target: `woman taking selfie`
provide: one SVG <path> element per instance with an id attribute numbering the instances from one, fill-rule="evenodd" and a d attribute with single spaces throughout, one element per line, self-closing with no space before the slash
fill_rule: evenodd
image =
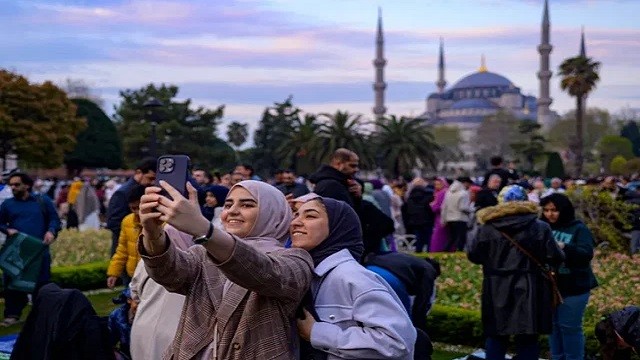
<path id="1" fill-rule="evenodd" d="M 542 219 L 551 225 L 554 239 L 565 254 L 565 263 L 558 269 L 557 276 L 558 288 L 563 298 L 563 303 L 558 306 L 553 316 L 553 329 L 549 341 L 552 360 L 565 360 L 584 359 L 585 345 L 585 339 L 583 331 L 583 317 L 590 295 L 590 291 L 598 285 L 590 264 L 594 254 L 594 242 L 593 235 L 583 222 L 576 219 L 573 205 L 567 195 L 555 193 L 541 199 L 540 204 L 543 209 Z"/>
<path id="2" fill-rule="evenodd" d="M 312 261 L 308 253 L 300 249 L 284 249 L 282 245 L 291 221 L 291 211 L 283 194 L 271 185 L 256 181 L 243 181 L 232 187 L 226 199 L 221 217 L 225 230 L 214 227 L 200 212 L 195 188 L 187 183 L 189 198 L 184 197 L 166 182 L 160 181 L 160 187 L 149 187 L 142 198 L 140 210 L 143 229 L 139 249 L 150 277 L 170 291 L 186 295 L 185 302 L 175 339 L 165 355 L 167 359 L 295 359 L 294 312 L 307 290 L 311 280 Z M 178 250 L 162 228 L 163 221 L 191 235 L 198 244 L 185 251 Z M 160 194 L 162 189 L 166 190 L 173 200 Z"/>
<path id="3" fill-rule="evenodd" d="M 382 278 L 361 266 L 356 260 L 361 258 L 364 249 L 360 223 L 354 210 L 344 202 L 311 194 L 295 199 L 296 210 L 290 231 L 293 246 L 310 252 L 315 266 L 309 301 L 305 304 L 304 319 L 298 321 L 298 330 L 302 339 L 309 342 L 312 348 L 302 345 L 301 359 L 311 358 L 310 353 L 322 355 L 312 358 L 341 359 L 413 359 L 416 331 L 404 307 L 392 289 Z M 311 311 L 317 314 L 317 321 Z"/>

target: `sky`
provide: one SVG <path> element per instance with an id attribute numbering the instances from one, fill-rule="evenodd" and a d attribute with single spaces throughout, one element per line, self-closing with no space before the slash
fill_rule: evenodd
<path id="1" fill-rule="evenodd" d="M 72 1 L 4 0 L 0 9 L 0 67 L 23 74 L 35 82 L 50 80 L 62 85 L 67 78 L 84 80 L 104 100 L 106 113 L 113 114 L 113 105 L 119 102 L 118 90 L 140 88 L 151 82 L 174 84 L 180 87 L 179 98 L 191 98 L 196 105 L 215 107 L 225 103 L 225 119 L 218 133 L 224 138 L 226 125 L 232 121 L 247 122 L 253 131 L 265 107 L 293 96 L 293 103 L 305 111 L 315 113 L 345 110 L 372 118 L 375 41 L 378 6 L 382 11 L 384 26 L 388 115 L 418 115 L 425 110 L 425 98 L 435 90 L 439 38 L 444 40 L 448 86 L 479 69 L 481 56 L 485 54 L 487 68 L 508 78 L 526 94 L 538 96 L 538 52 L 544 0 L 191 0 L 76 0 Z M 624 108 L 640 108 L 640 26 L 636 18 L 640 8 L 640 0 L 549 0 L 552 44 L 551 67 L 555 73 L 562 60 L 578 54 L 581 26 L 585 28 L 587 55 L 602 63 L 600 83 L 589 99 L 589 106 L 598 106 L 616 112 Z M 573 108 L 574 100 L 560 90 L 558 77 L 554 76 L 551 83 L 552 108 L 561 114 Z"/>

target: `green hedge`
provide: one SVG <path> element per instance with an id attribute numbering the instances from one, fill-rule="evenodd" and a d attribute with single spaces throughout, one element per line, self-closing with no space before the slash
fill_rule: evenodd
<path id="1" fill-rule="evenodd" d="M 105 261 L 103 262 L 95 262 L 81 265 L 52 267 L 51 271 L 52 275 L 52 281 L 64 288 L 75 288 L 81 290 L 88 290 L 101 289 L 106 287 L 106 281 L 107 277 L 106 273 L 109 262 Z"/>
<path id="2" fill-rule="evenodd" d="M 103 262 L 96 262 L 80 265 L 52 267 L 52 281 L 65 288 L 76 288 L 82 290 L 89 290 L 105 288 L 107 276 L 106 273 L 109 262 L 105 261 Z"/>
<path id="3" fill-rule="evenodd" d="M 439 305 L 434 305 L 427 318 L 428 335 L 434 341 L 450 344 L 470 346 L 475 348 L 480 347 L 484 348 L 484 337 L 482 331 L 481 315 L 479 311 L 461 309 L 449 306 Z M 598 351 L 598 343 L 594 333 L 594 324 L 585 324 L 585 333 L 587 354 L 596 354 Z M 541 338 L 540 342 L 543 353 L 548 351 L 548 345 L 547 336 Z"/>

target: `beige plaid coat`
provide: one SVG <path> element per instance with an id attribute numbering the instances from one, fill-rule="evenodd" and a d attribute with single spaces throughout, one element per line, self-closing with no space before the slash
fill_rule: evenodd
<path id="1" fill-rule="evenodd" d="M 226 262 L 217 264 L 203 246 L 194 246 L 185 252 L 171 245 L 165 253 L 154 257 L 147 256 L 140 238 L 139 249 L 150 277 L 170 291 L 187 295 L 174 341 L 163 358 L 178 360 L 194 359 L 214 341 L 214 328 L 217 322 L 217 359 L 295 359 L 295 345 L 298 337 L 294 325 L 295 311 L 311 283 L 313 264 L 310 254 L 300 249 L 283 249 L 265 255 L 238 238 L 232 255 Z M 224 284 L 228 278 L 233 283 L 223 294 Z"/>

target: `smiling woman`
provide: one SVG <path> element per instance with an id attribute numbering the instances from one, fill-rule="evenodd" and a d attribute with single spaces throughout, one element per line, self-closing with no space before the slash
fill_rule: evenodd
<path id="1" fill-rule="evenodd" d="M 299 249 L 283 249 L 291 219 L 291 211 L 283 194 L 271 185 L 256 181 L 243 181 L 232 187 L 227 197 L 221 217 L 226 231 L 216 228 L 200 213 L 196 190 L 188 183 L 189 199 L 185 198 L 171 186 L 161 181 L 161 185 L 174 200 L 160 195 L 161 187 L 149 187 L 141 202 L 140 213 L 143 229 L 139 249 L 151 278 L 170 291 L 186 295 L 184 308 L 174 341 L 167 353 L 175 359 L 260 359 L 264 358 L 295 359 L 291 325 L 296 307 L 307 290 L 311 280 L 312 260 L 306 251 Z M 186 251 L 179 251 L 162 228 L 163 221 L 192 236 L 203 246 L 193 246 Z"/>
<path id="2" fill-rule="evenodd" d="M 360 222 L 354 210 L 345 202 L 310 194 L 293 200 L 297 209 L 290 230 L 293 246 L 308 250 L 313 259 L 315 276 L 304 305 L 304 317 L 298 321 L 298 330 L 303 342 L 301 348 L 301 358 L 352 359 L 413 359 L 416 336 L 416 331 L 403 305 L 390 286 L 379 276 L 361 266 L 356 260 L 360 258 L 364 249 Z"/>

